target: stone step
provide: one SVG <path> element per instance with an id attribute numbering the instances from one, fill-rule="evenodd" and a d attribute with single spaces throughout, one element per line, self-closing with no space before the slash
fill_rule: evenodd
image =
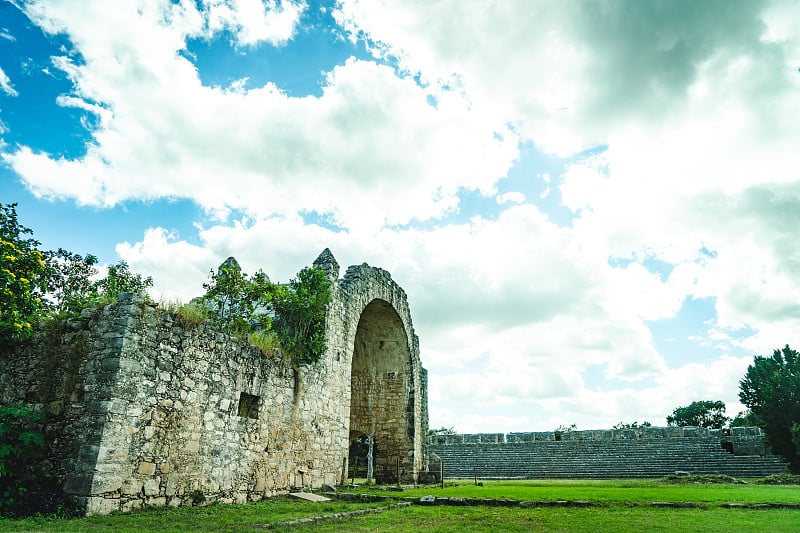
<path id="1" fill-rule="evenodd" d="M 476 468 L 480 478 L 605 478 L 658 477 L 679 471 L 688 471 L 694 473 L 719 473 L 742 477 L 760 477 L 785 471 L 786 465 L 781 459 L 774 456 L 735 456 L 722 449 L 718 439 L 681 438 L 677 439 L 642 439 L 634 441 L 542 441 L 522 443 L 496 443 L 456 444 L 432 446 L 431 450 L 441 458 L 445 465 L 445 477 L 473 477 Z"/>

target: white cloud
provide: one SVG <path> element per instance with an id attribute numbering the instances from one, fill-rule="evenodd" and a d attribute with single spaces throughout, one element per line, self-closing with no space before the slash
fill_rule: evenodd
<path id="1" fill-rule="evenodd" d="M 196 13 L 187 5 L 171 7 L 168 19 L 163 8 L 138 11 L 107 10 L 108 3 L 98 2 L 79 10 L 36 3 L 30 10 L 33 17 L 51 31 L 67 30 L 87 62 L 80 66 L 63 57 L 54 63 L 72 77 L 83 103 L 74 96 L 60 99 L 61 104 L 96 110 L 102 119 L 84 158 L 58 159 L 23 147 L 3 157 L 35 193 L 49 197 L 73 197 L 86 204 L 113 205 L 123 200 L 168 197 L 188 197 L 211 210 L 243 209 L 256 214 L 280 213 L 288 215 L 304 210 L 331 214 L 335 222 L 353 231 L 369 232 L 383 225 L 436 218 L 455 208 L 460 187 L 491 193 L 497 180 L 504 176 L 517 154 L 517 138 L 499 121 L 474 115 L 465 101 L 453 92 L 438 91 L 436 108 L 427 103 L 431 91 L 421 88 L 410 78 L 397 77 L 391 68 L 352 59 L 330 71 L 321 97 L 290 98 L 271 84 L 251 90 L 202 87 L 194 66 L 179 54 L 186 36 L 197 30 Z M 88 20 L 107 19 L 102 29 Z M 149 39 L 136 39 L 136 34 L 148 34 Z"/>
<path id="2" fill-rule="evenodd" d="M 128 199 L 184 197 L 220 214 L 242 209 L 250 218 L 234 224 L 221 223 L 199 230 L 200 244 L 190 244 L 152 228 L 139 243 L 119 245 L 118 253 L 140 271 L 153 275 L 162 294 L 187 298 L 198 293 L 208 269 L 234 254 L 249 272 L 262 267 L 273 279 L 286 280 L 328 245 L 343 265 L 365 261 L 387 268 L 407 291 L 432 383 L 432 425 L 455 425 L 460 431 L 551 429 L 562 423 L 600 427 L 637 419 L 659 424 L 674 407 L 699 399 L 721 399 L 735 406 L 737 382 L 750 356 L 794 341 L 800 322 L 800 258 L 796 245 L 800 196 L 798 36 L 796 3 L 507 2 L 500 4 L 384 0 L 378 3 L 343 0 L 336 16 L 356 35 L 368 35 L 377 55 L 395 55 L 401 69 L 353 58 L 330 70 L 320 97 L 291 98 L 272 84 L 248 90 L 240 80 L 227 87 L 203 87 L 195 67 L 181 55 L 187 39 L 230 29 L 239 46 L 285 43 L 294 33 L 305 4 L 264 4 L 228 1 L 202 4 L 143 3 L 141 9 L 102 2 L 33 2 L 26 9 L 49 32 L 66 31 L 87 62 L 79 66 L 66 57 L 53 60 L 77 87 L 58 103 L 94 112 L 101 119 L 85 157 L 64 160 L 24 147 L 3 149 L 4 158 L 36 194 L 110 206 Z M 658 352 L 647 321 L 671 318 L 693 298 L 714 298 L 717 313 L 698 343 L 698 361 L 678 367 Z M 516 161 L 519 141 L 531 141 L 547 153 L 571 156 L 537 175 L 549 186 L 543 196 L 575 213 L 571 227 L 558 227 L 528 201 L 534 196 L 523 185 L 498 196 L 497 185 Z M 460 189 L 495 197 L 503 212 L 493 220 L 478 216 L 465 223 L 414 224 L 415 229 L 396 229 L 409 222 L 434 221 L 456 211 Z M 338 233 L 302 222 L 299 214 L 316 212 L 345 230 Z M 500 406 L 503 416 L 478 410 L 480 405 Z M 588 376 L 597 370 L 607 384 L 600 388 Z"/>
<path id="3" fill-rule="evenodd" d="M 207 280 L 209 272 L 224 261 L 216 258 L 208 248 L 194 245 L 178 240 L 162 228 L 153 228 L 146 231 L 142 241 L 132 244 L 125 242 L 119 243 L 116 248 L 118 255 L 129 263 L 134 271 L 154 277 L 154 285 L 153 296 L 158 300 L 187 302 L 203 293 L 202 284 Z"/>
<path id="4" fill-rule="evenodd" d="M 0 67 L 0 88 L 4 92 L 9 96 L 14 97 L 18 96 L 18 92 L 14 88 L 9 77 L 7 75 Z"/>
<path id="5" fill-rule="evenodd" d="M 514 204 L 518 204 L 525 203 L 526 199 L 524 193 L 513 191 L 497 195 L 496 199 L 497 203 L 501 205 L 510 203 Z"/>
<path id="6" fill-rule="evenodd" d="M 239 45 L 250 46 L 263 42 L 267 42 L 274 45 L 282 45 L 292 38 L 295 33 L 301 16 L 307 6 L 304 2 L 265 0 L 203 0 L 203 6 L 208 30 L 210 35 L 229 28 L 234 34 Z"/>
<path id="7" fill-rule="evenodd" d="M 792 3 L 786 2 L 701 5 L 612 2 L 531 3 L 522 0 L 488 8 L 481 4 L 466 6 L 462 2 L 386 1 L 378 3 L 344 0 L 337 16 L 351 31 L 371 37 L 381 52 L 395 55 L 406 69 L 419 73 L 428 80 L 460 85 L 477 106 L 484 106 L 514 122 L 539 145 L 565 154 L 606 142 L 609 132 L 643 119 L 656 124 L 684 107 L 690 89 L 709 80 L 701 70 L 714 64 L 715 75 L 736 73 L 729 69 L 741 60 L 758 58 L 749 66 L 773 75 L 749 76 L 744 84 L 727 86 L 734 92 L 767 90 L 773 94 L 792 95 L 785 83 L 790 82 L 796 66 L 789 61 L 793 36 L 781 21 L 781 30 L 771 30 L 785 41 L 764 39 L 781 17 L 774 15 Z M 759 103 L 768 104 L 770 98 L 759 98 Z"/>

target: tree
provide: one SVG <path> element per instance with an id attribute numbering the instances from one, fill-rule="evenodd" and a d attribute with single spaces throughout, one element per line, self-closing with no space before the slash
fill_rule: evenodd
<path id="1" fill-rule="evenodd" d="M 51 254 L 51 266 L 52 270 L 50 299 L 52 299 L 52 309 L 56 314 L 69 315 L 76 315 L 91 302 L 98 299 L 96 283 L 92 279 L 98 272 L 95 266 L 98 261 L 96 257 L 90 254 L 82 256 L 60 248 L 57 252 Z"/>
<path id="2" fill-rule="evenodd" d="M 758 426 L 759 422 L 749 409 L 744 411 L 739 412 L 732 420 L 729 427 L 749 427 Z"/>
<path id="3" fill-rule="evenodd" d="M 689 406 L 683 407 L 677 407 L 666 419 L 669 426 L 692 426 L 719 429 L 726 425 L 729 421 L 729 418 L 725 416 L 725 403 L 718 400 L 716 401 L 694 401 Z"/>
<path id="4" fill-rule="evenodd" d="M 324 353 L 326 348 L 325 331 L 325 315 L 327 304 L 332 301 L 331 283 L 327 278 L 326 271 L 307 267 L 299 272 L 296 278 L 292 279 L 288 286 L 281 286 L 274 296 L 273 303 L 276 315 L 275 325 L 282 348 L 287 352 L 295 363 L 299 364 L 316 362 Z"/>
<path id="5" fill-rule="evenodd" d="M 131 271 L 126 261 L 121 260 L 115 264 L 108 266 L 106 276 L 95 280 L 99 273 L 97 266 L 98 258 L 91 254 L 81 255 L 59 248 L 58 252 L 48 252 L 50 270 L 50 284 L 51 290 L 48 296 L 52 311 L 59 315 L 76 316 L 85 308 L 116 301 L 120 293 L 126 292 L 145 294 L 147 289 L 153 285 L 153 279 Z"/>
<path id="6" fill-rule="evenodd" d="M 145 277 L 130 270 L 129 266 L 125 260 L 120 261 L 108 267 L 107 275 L 96 283 L 97 292 L 101 298 L 110 301 L 115 301 L 121 293 L 128 293 L 145 294 L 147 289 L 153 286 L 152 276 Z"/>
<path id="7" fill-rule="evenodd" d="M 252 276 L 248 276 L 233 257 L 229 257 L 219 268 L 216 274 L 211 270 L 209 282 L 202 285 L 207 291 L 203 298 L 213 306 L 213 320 L 226 332 L 240 335 L 244 335 L 255 329 L 270 329 L 272 319 L 267 312 L 271 307 L 272 299 L 277 289 L 270 281 L 266 274 L 259 270 Z"/>
<path id="8" fill-rule="evenodd" d="M 785 458 L 794 472 L 800 471 L 800 354 L 787 345 L 781 350 L 776 349 L 771 357 L 755 356 L 754 361 L 748 368 L 745 376 L 739 382 L 740 389 L 739 396 L 741 402 L 749 408 L 753 418 L 765 433 L 767 441 L 775 453 Z"/>
<path id="9" fill-rule="evenodd" d="M 45 311 L 47 307 L 44 298 L 49 289 L 50 271 L 44 253 L 39 250 L 40 242 L 25 235 L 33 235 L 31 230 L 19 224 L 16 212 L 16 204 L 0 204 L 0 343 L 6 344 L 31 335 L 32 326 Z"/>
<path id="10" fill-rule="evenodd" d="M 124 260 L 108 267 L 107 275 L 99 280 L 92 279 L 98 274 L 96 257 L 90 254 L 82 256 L 60 248 L 56 252 L 39 250 L 41 243 L 32 237 L 32 230 L 20 224 L 17 217 L 16 204 L 0 204 L 0 343 L 7 344 L 30 335 L 37 321 L 48 315 L 77 315 L 85 307 L 115 301 L 121 292 L 143 293 L 154 284 L 152 278 L 132 272 Z"/>

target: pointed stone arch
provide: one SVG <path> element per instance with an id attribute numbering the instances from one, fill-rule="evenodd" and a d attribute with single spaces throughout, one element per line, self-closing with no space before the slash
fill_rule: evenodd
<path id="1" fill-rule="evenodd" d="M 343 278 L 338 279 L 339 264 L 327 248 L 314 263 L 314 267 L 326 270 L 331 280 L 335 280 L 328 326 L 328 350 L 338 356 L 347 385 L 347 442 L 362 434 L 373 435 L 379 451 L 375 461 L 375 475 L 378 482 L 415 481 L 425 462 L 425 439 L 427 432 L 427 375 L 420 361 L 418 339 L 414 331 L 406 294 L 385 270 L 364 264 L 349 267 Z"/>

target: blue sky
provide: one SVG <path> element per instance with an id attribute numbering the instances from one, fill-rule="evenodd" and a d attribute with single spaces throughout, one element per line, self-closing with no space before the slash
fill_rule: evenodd
<path id="1" fill-rule="evenodd" d="M 275 280 L 286 280 L 328 246 L 343 266 L 365 262 L 388 269 L 408 294 L 425 366 L 429 368 L 431 426 L 453 426 L 462 432 L 546 430 L 574 423 L 585 430 L 635 420 L 663 424 L 673 408 L 701 399 L 725 400 L 730 416 L 738 413 L 737 384 L 753 356 L 795 341 L 800 327 L 800 255 L 796 236 L 800 183 L 796 138 L 800 138 L 800 8 L 792 1 L 746 2 L 506 2 L 502 6 L 444 0 L 323 1 L 200 0 L 196 1 L 0 1 L 0 202 L 18 202 L 20 218 L 46 247 L 94 254 L 107 263 L 123 259 L 155 280 L 153 298 L 184 301 L 200 293 L 208 271 L 232 254 L 250 271 L 262 268 Z"/>

